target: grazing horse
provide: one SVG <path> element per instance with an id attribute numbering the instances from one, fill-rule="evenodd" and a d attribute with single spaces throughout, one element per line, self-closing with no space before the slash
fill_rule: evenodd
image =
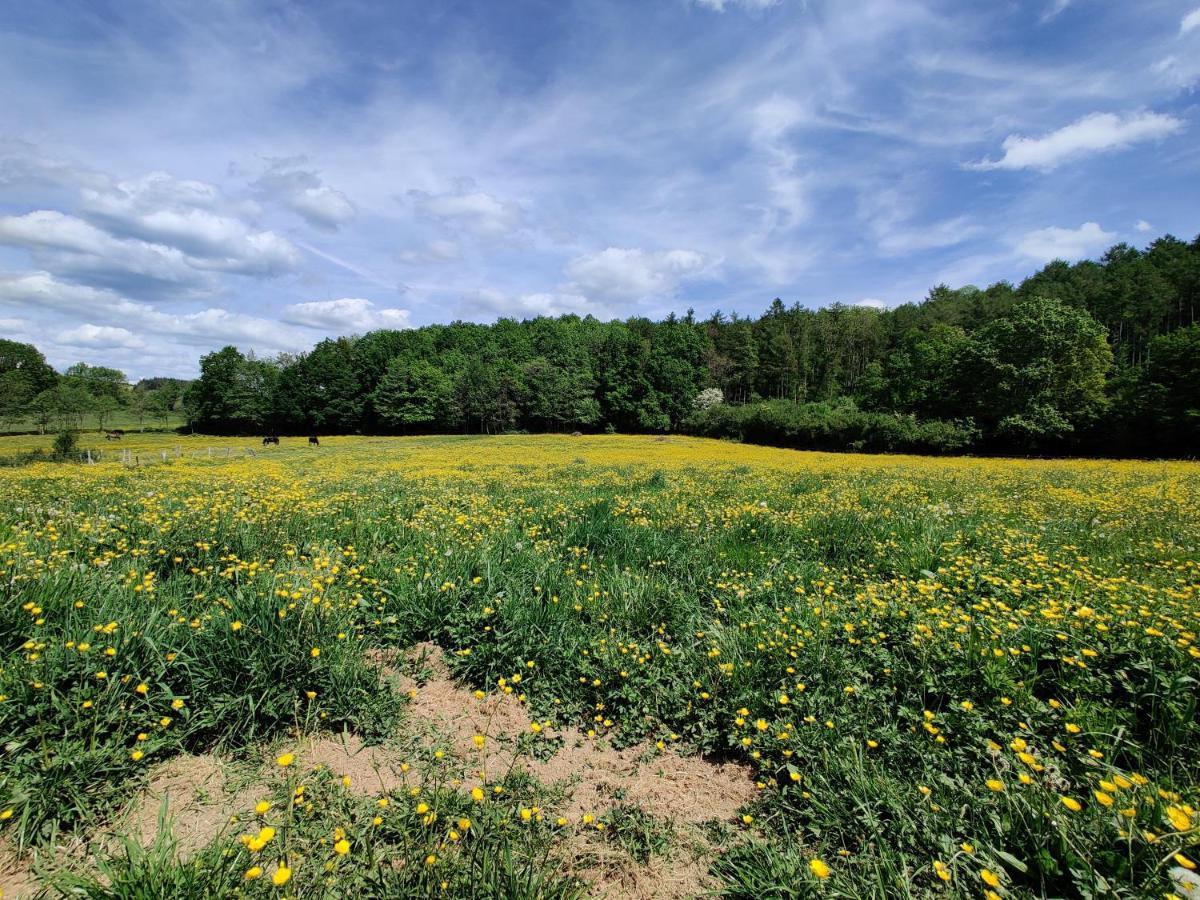
<path id="1" fill-rule="evenodd" d="M 314 434 L 308 438 L 308 442 L 310 446 L 319 446 L 319 441 L 318 436 Z"/>
<path id="2" fill-rule="evenodd" d="M 270 444 L 279 445 L 280 443 L 280 438 L 276 435 L 268 435 L 263 437 L 262 441 L 263 447 Z"/>
<path id="3" fill-rule="evenodd" d="M 109 441 L 121 440 L 124 434 L 124 431 L 120 429 L 105 431 L 105 439 Z"/>

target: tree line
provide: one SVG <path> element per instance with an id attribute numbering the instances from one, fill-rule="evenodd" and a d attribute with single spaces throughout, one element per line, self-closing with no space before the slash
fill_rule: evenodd
<path id="1" fill-rule="evenodd" d="M 98 430 L 103 430 L 119 415 L 135 421 L 143 428 L 148 421 L 166 427 L 174 411 L 179 410 L 188 381 L 170 378 L 148 378 L 131 385 L 123 372 L 114 368 L 78 362 L 59 374 L 48 364 L 43 355 L 34 345 L 0 338 L 0 430 L 32 425 L 41 433 L 81 430 L 87 416 L 96 420 Z"/>
<path id="2" fill-rule="evenodd" d="M 721 314 L 613 321 L 567 316 L 481 324 L 458 322 L 323 340 L 307 353 L 262 359 L 227 346 L 200 359 L 200 377 L 181 393 L 189 428 L 206 433 L 382 433 L 552 431 L 684 432 L 799 447 L 907 451 L 1194 455 L 1200 433 L 1200 236 L 1189 243 L 1167 235 L 1142 250 L 1118 243 L 1097 261 L 1053 262 L 1016 285 L 1003 281 L 982 288 L 936 286 L 923 301 L 886 309 L 836 304 L 813 310 L 775 300 L 758 318 Z M 72 377 L 64 372 L 50 388 L 37 384 L 44 408 L 46 390 L 69 391 Z"/>

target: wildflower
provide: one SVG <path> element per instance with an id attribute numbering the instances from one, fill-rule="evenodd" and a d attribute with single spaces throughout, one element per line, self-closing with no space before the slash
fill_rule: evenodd
<path id="1" fill-rule="evenodd" d="M 285 768 L 292 765 L 295 759 L 295 755 L 291 752 L 287 752 L 277 757 L 276 762 L 279 766 Z"/>
<path id="2" fill-rule="evenodd" d="M 335 843 L 333 848 L 336 854 L 343 856 L 348 854 L 350 850 L 350 842 L 344 838 Z"/>
<path id="3" fill-rule="evenodd" d="M 245 880 L 250 881 L 258 879 L 263 873 L 263 870 L 260 866 L 256 865 L 247 869 L 243 876 Z"/>
<path id="4" fill-rule="evenodd" d="M 934 871 L 938 878 L 945 882 L 951 881 L 951 872 L 943 862 L 939 861 L 935 861 L 933 864 Z"/>
<path id="5" fill-rule="evenodd" d="M 1079 801 L 1071 797 L 1063 796 L 1060 799 L 1062 805 L 1072 812 L 1077 812 L 1081 810 L 1082 806 Z"/>
<path id="6" fill-rule="evenodd" d="M 320 657 L 322 651 L 317 647 L 313 647 L 310 651 L 310 656 L 315 659 Z"/>
<path id="7" fill-rule="evenodd" d="M 280 864 L 277 868 L 272 877 L 273 884 L 278 887 L 282 887 L 290 880 L 292 873 L 291 869 L 287 865 Z"/>
<path id="8" fill-rule="evenodd" d="M 254 810 L 257 815 L 264 815 L 271 807 L 271 802 L 264 800 L 259 802 L 255 805 Z"/>
<path id="9" fill-rule="evenodd" d="M 821 879 L 828 878 L 831 873 L 830 869 L 826 863 L 819 859 L 814 858 L 809 861 L 809 867 L 812 874 Z"/>
<path id="10" fill-rule="evenodd" d="M 1001 780 L 993 778 L 986 781 L 986 785 L 990 791 L 999 793 L 1005 791 L 1005 785 Z"/>

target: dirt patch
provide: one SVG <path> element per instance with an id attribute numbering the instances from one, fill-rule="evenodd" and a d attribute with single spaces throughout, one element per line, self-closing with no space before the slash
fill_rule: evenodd
<path id="1" fill-rule="evenodd" d="M 482 697 L 452 681 L 440 649 L 424 644 L 408 652 L 409 671 L 418 666 L 427 676 L 422 683 L 407 674 L 399 677 L 399 686 L 410 698 L 408 710 L 416 726 L 428 728 L 428 742 L 452 751 L 467 771 L 467 784 L 498 780 L 514 768 L 526 772 L 566 798 L 553 812 L 578 823 L 585 813 L 600 818 L 617 804 L 629 804 L 676 826 L 677 832 L 669 852 L 640 865 L 597 833 L 586 831 L 564 844 L 560 858 L 564 869 L 590 883 L 594 896 L 631 900 L 697 897 L 715 887 L 708 871 L 714 853 L 698 826 L 713 820 L 728 821 L 757 794 L 750 768 L 733 763 L 718 764 L 645 743 L 619 751 L 574 729 L 555 730 L 544 726 L 535 736 L 528 710 L 515 693 L 490 693 Z M 545 741 L 561 744 L 556 752 L 541 759 L 530 756 L 530 745 Z M 482 748 L 474 739 L 483 736 Z"/>
<path id="2" fill-rule="evenodd" d="M 9 845 L 7 841 L 0 841 L 0 896 L 8 900 L 33 896 L 38 889 L 38 883 L 33 873 L 33 860 L 27 856 L 18 856 Z"/>
<path id="3" fill-rule="evenodd" d="M 393 791 L 405 785 L 409 780 L 404 771 L 405 761 L 398 753 L 379 746 L 366 747 L 356 735 L 345 734 L 322 736 L 314 739 L 306 746 L 301 748 L 298 754 L 303 765 L 312 768 L 324 767 L 338 778 L 349 778 L 348 791 L 361 796 L 375 796 Z"/>
<path id="4" fill-rule="evenodd" d="M 708 874 L 712 852 L 705 847 L 689 849 L 674 845 L 669 853 L 652 857 L 644 866 L 635 862 L 622 849 L 611 844 L 595 833 L 580 835 L 565 843 L 558 851 L 565 873 L 588 883 L 590 896 L 607 900 L 686 900 L 708 895 L 717 887 L 717 881 Z"/>
<path id="5" fill-rule="evenodd" d="M 166 808 L 165 821 L 169 826 L 180 858 L 185 859 L 211 842 L 229 826 L 230 818 L 241 806 L 245 798 L 230 797 L 225 764 L 216 756 L 207 754 L 196 756 L 186 754 L 174 758 L 156 768 L 151 774 L 146 788 L 118 820 L 116 833 L 136 840 L 144 847 L 152 845 L 159 835 L 160 813 L 165 802 Z M 115 840 L 109 849 L 116 850 Z"/>

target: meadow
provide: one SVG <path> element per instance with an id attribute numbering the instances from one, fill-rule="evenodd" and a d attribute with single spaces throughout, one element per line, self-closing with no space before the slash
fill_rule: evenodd
<path id="1" fill-rule="evenodd" d="M 233 438 L 128 435 L 136 467 L 92 435 L 83 444 L 108 451 L 98 464 L 42 462 L 0 469 L 0 880 L 6 896 L 169 897 L 688 897 L 1186 897 L 1200 858 L 1200 464 L 1184 462 L 1043 461 L 805 453 L 674 436 L 323 438 L 319 449 L 286 437 L 279 449 Z M 0 437 L 0 457 L 48 444 L 48 439 Z"/>

